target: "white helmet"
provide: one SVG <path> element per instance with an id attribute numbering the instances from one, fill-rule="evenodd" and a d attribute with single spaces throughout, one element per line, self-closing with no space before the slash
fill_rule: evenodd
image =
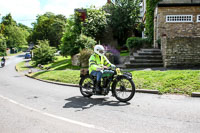
<path id="1" fill-rule="evenodd" d="M 95 53 L 101 56 L 104 56 L 104 47 L 101 45 L 95 45 L 94 50 Z"/>

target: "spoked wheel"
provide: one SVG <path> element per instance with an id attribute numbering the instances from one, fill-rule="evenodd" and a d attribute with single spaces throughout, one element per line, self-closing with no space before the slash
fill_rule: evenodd
<path id="1" fill-rule="evenodd" d="M 80 84 L 80 90 L 81 94 L 85 97 L 91 97 L 93 94 L 94 83 L 90 76 L 88 76 L 90 75 L 86 76 L 82 78 L 81 77 Z"/>
<path id="2" fill-rule="evenodd" d="M 135 93 L 135 87 L 134 83 L 132 79 L 129 79 L 125 77 L 121 77 L 117 82 L 116 81 L 113 87 L 114 89 L 113 91 L 115 98 L 121 102 L 126 102 L 132 99 Z"/>

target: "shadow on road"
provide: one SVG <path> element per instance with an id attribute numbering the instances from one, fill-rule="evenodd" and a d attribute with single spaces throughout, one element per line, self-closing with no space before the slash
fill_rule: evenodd
<path id="1" fill-rule="evenodd" d="M 81 109 L 76 111 L 82 111 L 86 109 L 88 109 L 94 106 L 118 106 L 116 107 L 121 106 L 126 106 L 131 104 L 128 102 L 124 103 L 117 101 L 110 101 L 106 100 L 108 99 L 108 97 L 100 98 L 88 98 L 80 96 L 74 96 L 76 97 L 72 97 L 64 100 L 69 101 L 62 107 L 65 108 L 74 108 Z"/>

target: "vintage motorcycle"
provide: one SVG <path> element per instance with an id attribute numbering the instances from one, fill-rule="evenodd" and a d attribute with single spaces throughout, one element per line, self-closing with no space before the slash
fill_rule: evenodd
<path id="1" fill-rule="evenodd" d="M 103 73 L 101 83 L 102 92 L 101 94 L 97 94 L 95 88 L 97 82 L 96 81 L 96 76 L 90 75 L 88 69 L 82 69 L 81 72 L 80 76 L 81 78 L 79 83 L 80 87 L 80 91 L 83 96 L 86 97 L 90 97 L 93 95 L 108 95 L 110 91 L 112 92 L 112 96 L 113 96 L 118 100 L 121 102 L 126 102 L 132 99 L 135 93 L 135 85 L 132 79 L 132 74 L 128 72 L 123 72 L 123 74 L 119 68 L 114 69 L 109 68 L 109 69 L 103 71 Z"/>

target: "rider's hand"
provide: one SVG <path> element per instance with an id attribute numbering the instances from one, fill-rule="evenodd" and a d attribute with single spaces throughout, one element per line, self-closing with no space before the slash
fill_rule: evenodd
<path id="1" fill-rule="evenodd" d="M 107 66 L 103 66 L 103 69 L 108 69 L 108 67 Z"/>

